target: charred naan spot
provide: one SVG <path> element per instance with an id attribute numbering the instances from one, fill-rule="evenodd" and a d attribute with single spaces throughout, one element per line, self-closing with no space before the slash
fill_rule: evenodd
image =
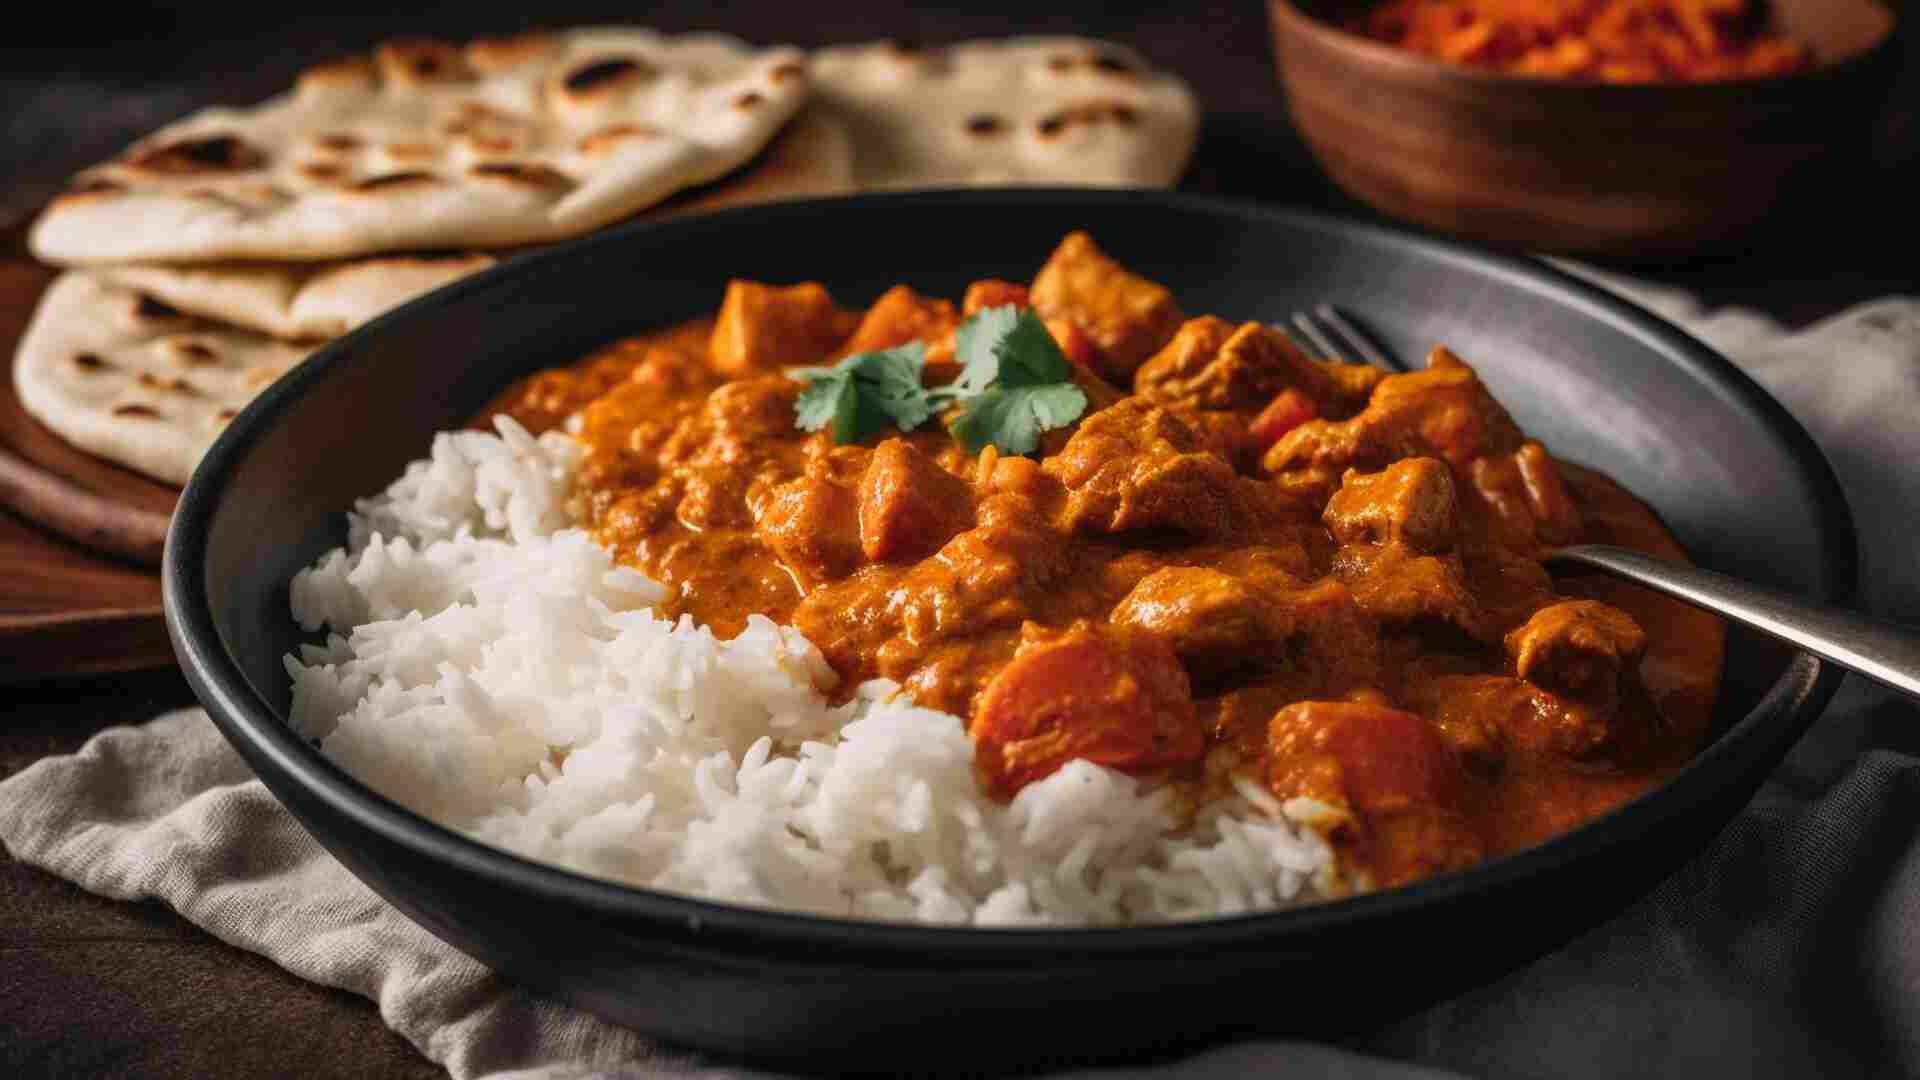
<path id="1" fill-rule="evenodd" d="M 1134 67 L 1124 59 L 1110 54 L 1101 53 L 1093 56 L 1090 62 L 1093 66 L 1104 73 L 1129 77 L 1136 74 Z"/>
<path id="2" fill-rule="evenodd" d="M 472 133 L 457 135 L 459 143 L 475 156 L 482 157 L 501 157 L 511 154 L 518 148 L 518 144 L 513 138 L 503 135 Z"/>
<path id="3" fill-rule="evenodd" d="M 133 305 L 133 315 L 137 321 L 170 321 L 182 318 L 182 313 L 177 309 L 148 294 L 142 293 L 136 296 Z"/>
<path id="4" fill-rule="evenodd" d="M 1073 125 L 1095 125 L 1110 121 L 1125 127 L 1135 126 L 1139 121 L 1139 113 L 1132 105 L 1114 101 L 1090 101 L 1077 104 L 1042 118 L 1037 125 L 1038 134 L 1044 138 L 1056 138 Z"/>
<path id="5" fill-rule="evenodd" d="M 974 136 L 985 137 L 996 135 L 1003 129 L 1003 122 L 997 115 L 982 113 L 969 117 L 966 123 L 966 130 Z"/>
<path id="6" fill-rule="evenodd" d="M 635 139 L 654 139 L 662 134 L 658 129 L 644 125 L 623 123 L 609 126 L 595 131 L 582 138 L 576 146 L 580 153 L 590 156 L 599 156 L 608 152 L 620 144 Z"/>
<path id="7" fill-rule="evenodd" d="M 508 122 L 515 119 L 515 114 L 483 102 L 470 100 L 459 103 L 453 114 L 460 121 Z"/>
<path id="8" fill-rule="evenodd" d="M 489 162 L 474 165 L 468 171 L 477 178 L 489 179 L 540 190 L 565 190 L 575 186 L 571 177 L 543 164 L 522 162 Z"/>
<path id="9" fill-rule="evenodd" d="M 383 75 L 390 81 L 402 84 L 414 84 L 463 78 L 466 74 L 460 50 L 448 43 L 427 39 L 411 39 L 391 42 L 381 46 L 376 52 L 376 60 Z"/>
<path id="10" fill-rule="evenodd" d="M 777 65 L 770 70 L 769 77 L 776 85 L 801 78 L 804 74 L 804 67 L 797 62 L 788 61 Z"/>
<path id="11" fill-rule="evenodd" d="M 71 358 L 75 367 L 84 372 L 94 372 L 106 369 L 111 366 L 102 358 L 95 353 L 78 353 Z"/>
<path id="12" fill-rule="evenodd" d="M 353 184 L 349 190 L 357 192 L 369 192 L 393 190 L 404 188 L 432 186 L 440 183 L 439 178 L 430 173 L 419 171 L 404 171 L 372 177 Z"/>
<path id="13" fill-rule="evenodd" d="M 189 175 L 209 173 L 246 171 L 262 167 L 267 159 L 264 153 L 236 136 L 223 134 L 207 136 L 153 146 L 138 151 L 126 162 L 130 168 L 157 175 Z"/>
<path id="14" fill-rule="evenodd" d="M 205 344 L 194 341 L 171 340 L 166 343 L 165 349 L 170 359 L 177 364 L 190 367 L 204 366 L 215 362 L 218 358 L 217 352 Z"/>
<path id="15" fill-rule="evenodd" d="M 749 110 L 758 106 L 764 101 L 764 96 L 755 91 L 746 91 L 737 96 L 734 100 L 733 104 L 736 109 Z"/>
<path id="16" fill-rule="evenodd" d="M 179 394 L 185 396 L 198 396 L 197 388 L 182 378 L 156 375 L 152 373 L 141 373 L 138 378 L 139 383 L 147 388 L 167 393 Z"/>
<path id="17" fill-rule="evenodd" d="M 889 38 L 882 43 L 883 48 L 901 58 L 909 58 L 914 57 L 922 53 L 923 49 L 919 42 L 912 39 L 900 38 Z"/>
<path id="18" fill-rule="evenodd" d="M 563 84 L 566 91 L 575 95 L 586 95 L 611 88 L 621 83 L 637 80 L 649 74 L 650 70 L 638 60 L 626 57 L 599 59 L 575 69 L 564 77 Z"/>
<path id="19" fill-rule="evenodd" d="M 145 419 L 160 419 L 162 415 L 155 409 L 147 405 L 139 403 L 126 403 L 115 406 L 111 411 L 112 415 L 130 418 Z"/>
<path id="20" fill-rule="evenodd" d="M 1071 55 L 1063 54 L 1052 54 L 1047 61 L 1047 65 L 1050 70 L 1056 73 L 1065 73 L 1072 70 L 1077 64 L 1077 59 Z"/>
<path id="21" fill-rule="evenodd" d="M 319 183 L 330 183 L 340 180 L 344 175 L 344 171 L 340 166 L 322 162 L 308 162 L 299 166 L 297 170 L 302 177 L 308 180 Z"/>
<path id="22" fill-rule="evenodd" d="M 238 415 L 238 410 L 228 407 L 223 407 L 217 410 L 217 418 L 221 421 L 230 421 Z"/>
<path id="23" fill-rule="evenodd" d="M 382 150 L 389 159 L 398 162 L 409 162 L 414 163 L 428 161 L 438 156 L 440 150 L 432 144 L 417 142 L 404 142 L 402 143 L 389 143 L 383 146 Z"/>
<path id="24" fill-rule="evenodd" d="M 499 71 L 531 61 L 551 50 L 554 44 L 547 36 L 537 33 L 526 33 L 506 37 L 475 40 L 467 46 L 467 60 L 483 71 Z"/>
<path id="25" fill-rule="evenodd" d="M 520 125 L 519 118 L 509 112 L 478 102 L 469 101 L 461 104 L 440 126 L 440 130 L 449 135 L 457 135 L 484 131 L 495 132 Z"/>
<path id="26" fill-rule="evenodd" d="M 354 134 L 339 132 L 318 134 L 312 141 L 314 148 L 327 153 L 346 153 L 359 149 L 363 144 L 363 140 Z"/>

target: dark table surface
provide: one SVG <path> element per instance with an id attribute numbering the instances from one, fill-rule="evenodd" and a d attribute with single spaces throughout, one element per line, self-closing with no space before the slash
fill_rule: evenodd
<path id="1" fill-rule="evenodd" d="M 807 4 L 728 3 L 488 5 L 423 4 L 405 11 L 307 16 L 284 14 L 277 5 L 164 7 L 42 6 L 45 24 L 0 46 L 0 226 L 29 214 L 77 168 L 115 151 L 145 131 L 199 105 L 255 101 L 282 88 L 301 67 L 397 35 L 467 36 L 583 22 L 633 22 L 668 30 L 721 29 L 758 41 L 812 45 L 887 36 L 930 43 L 1019 32 L 1089 34 L 1125 40 L 1192 81 L 1206 107 L 1202 142 L 1185 186 L 1243 197 L 1364 214 L 1324 181 L 1289 125 L 1274 81 L 1263 7 L 1256 2 L 1217 5 L 1067 4 L 1041 13 L 1023 5 L 972 5 L 964 14 L 818 0 Z M 222 944 L 162 907 L 106 901 L 0 855 L 0 1076 L 442 1075 L 384 1026 L 372 1002 L 300 981 L 265 960 Z M 1741 304 L 1801 325 L 1873 297 L 1920 288 L 1920 266 L 1913 254 L 1920 161 L 1915 35 L 1906 35 L 1905 70 L 1890 102 L 1875 165 L 1849 177 L 1828 196 L 1781 209 L 1769 227 L 1725 251 L 1680 262 L 1620 268 L 1644 278 L 1691 289 L 1709 304 Z M 166 672 L 0 688 L 0 778 L 45 756 L 73 752 L 94 732 L 193 701 L 179 674 Z M 32 528 L 10 517 L 0 528 Z"/>

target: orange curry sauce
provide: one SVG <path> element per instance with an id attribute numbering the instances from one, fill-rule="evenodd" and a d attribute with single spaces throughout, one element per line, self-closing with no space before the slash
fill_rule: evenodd
<path id="1" fill-rule="evenodd" d="M 1579 824 L 1654 786 L 1685 762 L 1705 731 L 1719 678 L 1723 630 L 1715 618 L 1610 579 L 1551 579 L 1537 558 L 1545 546 L 1576 540 L 1613 542 L 1681 560 L 1681 550 L 1647 509 L 1603 475 L 1556 460 L 1519 430 L 1466 364 L 1437 348 L 1424 371 L 1399 375 L 1312 359 L 1271 328 L 1184 315 L 1167 289 L 1124 270 L 1077 232 L 1064 241 L 1030 286 L 978 281 L 959 306 L 897 286 L 863 313 L 840 310 L 820 285 L 731 284 L 717 317 L 621 341 L 566 369 L 540 373 L 514 386 L 492 406 L 539 432 L 578 414 L 586 458 L 576 480 L 575 512 L 619 560 L 671 585 L 675 608 L 729 637 L 755 612 L 801 629 L 850 687 L 873 676 L 897 680 L 916 702 L 967 718 L 982 784 L 1003 797 L 1076 757 L 1185 785 L 1195 800 L 1219 793 L 1237 771 L 1285 798 L 1311 797 L 1356 884 L 1395 885 L 1529 845 Z M 1035 457 L 965 453 L 938 421 L 845 446 L 795 427 L 796 383 L 782 370 L 918 340 L 928 344 L 927 384 L 952 380 L 954 328 L 974 310 L 1011 303 L 1035 307 L 1072 363 L 1090 406 L 1078 423 L 1046 434 Z"/>

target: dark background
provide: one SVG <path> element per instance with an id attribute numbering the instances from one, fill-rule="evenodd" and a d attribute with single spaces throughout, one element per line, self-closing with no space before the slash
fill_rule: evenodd
<path id="1" fill-rule="evenodd" d="M 22 222 L 77 169 L 116 152 L 134 138 L 203 104 L 245 104 L 279 91 L 305 66 L 402 34 L 457 38 L 587 22 L 629 22 L 666 30 L 723 29 L 760 43 L 811 45 L 889 36 L 929 43 L 1014 33 L 1074 33 L 1122 39 L 1193 82 L 1206 110 L 1202 142 L 1185 186 L 1243 197 L 1364 213 L 1327 184 L 1289 127 L 1275 79 L 1264 8 L 1258 0 L 1227 4 L 973 4 L 955 11 L 830 0 L 747 3 L 581 4 L 557 0 L 443 3 L 393 10 L 374 6 L 326 15 L 288 14 L 271 3 L 164 7 L 23 1 L 0 58 L 0 229 Z M 263 959 L 226 947 L 158 906 L 110 902 L 0 858 L 0 1075 L 443 1075 L 383 1026 L 371 1002 L 301 982 Z M 1920 291 L 1920 131 L 1915 32 L 1903 27 L 1898 76 L 1875 145 L 1856 168 L 1777 210 L 1769 224 L 1725 250 L 1677 262 L 1627 268 L 1643 277 L 1692 289 L 1710 303 L 1748 304 L 1797 325 L 1887 293 Z M 177 672 L 0 690 L 0 778 L 50 753 L 71 753 L 94 731 L 192 701 Z M 1486 1046 L 1534 1030 L 1518 1015 L 1506 1030 L 1472 1032 Z M 1912 713 L 1895 710 L 1886 726 L 1910 727 Z"/>
<path id="2" fill-rule="evenodd" d="M 0 171 L 10 182 L 0 194 L 0 224 L 29 213 L 75 169 L 117 151 L 133 138 L 200 105 L 252 102 L 284 88 L 300 68 L 396 36 L 466 37 L 588 22 L 634 22 L 667 31 L 721 29 L 758 42 L 806 46 L 887 37 L 930 43 L 1014 33 L 1088 34 L 1122 39 L 1194 83 L 1206 111 L 1202 146 L 1185 186 L 1233 195 L 1363 212 L 1326 182 L 1286 122 L 1262 0 L 1227 3 L 977 3 L 953 10 L 853 0 L 631 3 L 517 2 L 428 3 L 397 9 L 365 4 L 323 15 L 287 13 L 274 4 L 92 5 L 33 2 L 41 24 L 0 44 Z M 1902 68 L 1874 145 L 1845 176 L 1780 208 L 1768 226 L 1710 258 L 1638 269 L 1643 273 L 1693 287 L 1714 301 L 1754 303 L 1800 323 L 1867 296 L 1911 288 L 1920 275 L 1911 246 L 1920 218 L 1920 82 L 1915 33 L 1903 21 L 1896 63 Z"/>

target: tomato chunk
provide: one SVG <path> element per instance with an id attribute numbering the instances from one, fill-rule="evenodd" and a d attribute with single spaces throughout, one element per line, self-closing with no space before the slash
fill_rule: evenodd
<path id="1" fill-rule="evenodd" d="M 1280 798 L 1304 795 L 1349 811 L 1357 817 L 1358 833 L 1333 839 L 1349 844 L 1382 885 L 1390 886 L 1473 864 L 1481 858 L 1482 844 L 1458 809 L 1465 778 L 1451 750 L 1432 725 L 1419 715 L 1368 702 L 1308 701 L 1288 705 L 1277 712 L 1269 724 L 1269 785 Z"/>
<path id="2" fill-rule="evenodd" d="M 1318 417 L 1318 407 L 1312 398 L 1296 389 L 1290 388 L 1280 392 L 1250 424 L 1250 435 L 1260 446 L 1271 446 L 1295 428 Z"/>
<path id="3" fill-rule="evenodd" d="M 1169 648 L 1156 638 L 1080 626 L 1056 638 L 1030 643 L 990 682 L 977 703 L 971 728 L 977 766 L 989 791 L 1004 798 L 1077 758 L 1126 771 L 1170 766 L 1197 759 L 1205 749 L 1204 732 L 1196 717 L 1187 674 Z"/>

